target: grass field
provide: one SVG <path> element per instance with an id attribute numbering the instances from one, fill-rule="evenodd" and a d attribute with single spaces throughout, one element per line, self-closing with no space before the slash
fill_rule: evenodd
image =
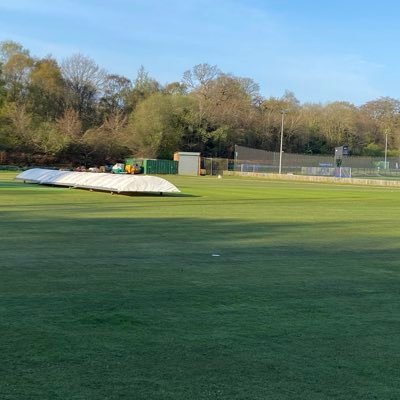
<path id="1" fill-rule="evenodd" d="M 170 178 L 183 192 L 182 196 L 119 196 L 102 193 L 29 185 L 13 181 L 14 173 L 0 173 L 0 356 L 0 400 L 199 399 L 400 399 L 400 193 L 399 189 L 280 182 L 235 178 Z"/>

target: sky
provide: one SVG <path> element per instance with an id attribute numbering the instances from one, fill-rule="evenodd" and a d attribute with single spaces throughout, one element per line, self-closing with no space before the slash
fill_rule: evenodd
<path id="1" fill-rule="evenodd" d="M 358 105 L 383 96 L 400 97 L 400 81 L 398 70 L 400 62 L 398 21 L 400 17 L 400 2 L 391 0 L 129 0 L 0 0 L 0 40 L 15 40 L 30 50 L 32 55 L 42 57 L 50 54 L 60 61 L 75 53 L 81 53 L 92 58 L 111 73 L 122 74 L 133 81 L 141 64 L 156 79 L 163 84 L 181 80 L 183 72 L 200 63 L 216 64 L 223 72 L 253 79 L 259 84 L 263 97 L 281 97 L 286 90 L 292 91 L 301 102 L 315 102 L 348 101 Z"/>

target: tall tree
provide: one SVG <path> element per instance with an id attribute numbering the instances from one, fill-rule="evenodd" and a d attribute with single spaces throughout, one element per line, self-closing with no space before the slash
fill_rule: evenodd
<path id="1" fill-rule="evenodd" d="M 107 115 L 119 112 L 120 111 L 124 112 L 124 113 L 128 111 L 128 107 L 127 100 L 132 90 L 132 85 L 131 81 L 127 78 L 123 76 L 114 74 L 108 74 L 105 78 L 104 83 L 103 94 L 100 100 L 99 105 L 99 109 L 101 117 L 105 118 Z"/>
<path id="2" fill-rule="evenodd" d="M 100 68 L 92 59 L 81 54 L 76 54 L 62 61 L 62 74 L 68 90 L 66 100 L 67 107 L 73 108 L 79 113 L 84 129 L 87 129 L 91 126 L 96 123 L 97 119 L 96 110 L 96 105 L 101 95 L 107 74 L 104 69 Z"/>
<path id="3" fill-rule="evenodd" d="M 30 56 L 28 51 L 22 48 L 19 44 L 12 42 L 3 42 L 0 45 L 1 70 L 7 92 L 8 101 L 16 101 L 23 103 L 27 94 L 28 89 L 29 75 L 35 61 Z"/>
<path id="4" fill-rule="evenodd" d="M 202 63 L 194 66 L 193 68 L 184 72 L 182 82 L 191 90 L 196 90 L 204 95 L 206 95 L 207 88 L 212 81 L 222 74 L 222 73 L 216 65 L 212 66 L 206 63 Z"/>
<path id="5" fill-rule="evenodd" d="M 192 102 L 189 98 L 179 95 L 168 95 L 157 93 L 150 96 L 145 100 L 139 104 L 135 111 L 131 116 L 129 125 L 130 141 L 130 146 L 135 153 L 144 157 L 151 157 L 170 158 L 174 152 L 180 149 L 181 140 L 187 128 L 187 119 L 191 112 Z"/>
<path id="6" fill-rule="evenodd" d="M 54 120 L 62 114 L 64 107 L 64 101 L 65 86 L 61 71 L 55 59 L 46 58 L 35 61 L 29 77 L 29 105 L 32 113 L 44 120 Z"/>
<path id="7" fill-rule="evenodd" d="M 379 143 L 383 148 L 387 136 L 389 144 L 389 147 L 393 147 L 400 148 L 400 100 L 388 97 L 384 97 L 367 102 L 361 108 L 362 113 L 372 120 L 375 124 L 375 128 L 369 138 L 370 143 Z"/>
<path id="8" fill-rule="evenodd" d="M 6 64 L 9 60 L 9 59 L 15 55 L 20 54 L 24 55 L 29 56 L 29 50 L 25 49 L 20 43 L 14 41 L 8 40 L 0 42 L 0 63 L 2 64 Z"/>
<path id="9" fill-rule="evenodd" d="M 143 66 L 141 66 L 138 71 L 137 75 L 134 81 L 134 85 L 132 90 L 128 94 L 126 98 L 127 109 L 131 112 L 136 108 L 138 104 L 153 94 L 161 92 L 162 88 L 159 82 L 150 76 Z"/>

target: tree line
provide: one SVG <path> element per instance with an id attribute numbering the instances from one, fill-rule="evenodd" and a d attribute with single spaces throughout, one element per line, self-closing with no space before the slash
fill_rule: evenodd
<path id="1" fill-rule="evenodd" d="M 281 126 L 281 112 L 285 110 L 284 139 L 285 151 L 309 154 L 332 154 L 335 146 L 346 144 L 354 155 L 382 155 L 387 137 L 389 144 L 389 155 L 398 155 L 400 122 L 400 100 L 386 97 L 371 100 L 360 106 L 341 101 L 324 104 L 307 103 L 301 104 L 292 92 L 287 91 L 280 97 L 263 98 L 260 93 L 258 84 L 251 79 L 222 72 L 216 65 L 200 64 L 183 73 L 181 81 L 162 84 L 152 77 L 141 67 L 133 79 L 106 71 L 93 60 L 81 54 L 75 54 L 59 62 L 51 56 L 40 58 L 31 55 L 29 50 L 14 41 L 2 41 L 0 45 L 0 163 L 46 164 L 50 163 L 96 165 L 117 161 L 129 155 L 150 158 L 171 158 L 175 151 L 199 151 L 205 156 L 231 158 L 235 144 L 278 152 Z"/>

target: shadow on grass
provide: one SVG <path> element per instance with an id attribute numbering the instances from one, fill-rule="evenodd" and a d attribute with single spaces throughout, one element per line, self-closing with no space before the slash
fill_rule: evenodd
<path id="1" fill-rule="evenodd" d="M 362 233 L 368 231 L 368 223 L 331 223 L 295 222 L 277 223 L 197 218 L 30 218 L 28 213 L 4 213 L 0 222 L 4 234 L 0 243 L 1 264 L 0 297 L 0 346 L 2 353 L 0 392 L 7 399 L 41 398 L 112 399 L 259 399 L 398 398 L 400 394 L 396 355 L 400 350 L 398 239 L 394 235 L 379 243 L 374 236 Z"/>
<path id="2" fill-rule="evenodd" d="M 122 195 L 130 197 L 156 197 L 154 196 L 160 197 L 158 196 L 167 197 L 175 197 L 179 198 L 190 197 L 192 198 L 197 197 L 201 197 L 201 196 L 189 194 L 181 193 L 156 193 L 136 192 L 125 192 L 115 193 L 114 191 L 114 195 Z"/>
<path id="3" fill-rule="evenodd" d="M 115 192 L 95 189 L 79 188 L 65 186 L 51 185 L 41 185 L 33 183 L 16 182 L 12 183 L 0 183 L 0 188 L 9 189 L 33 189 L 31 188 L 39 189 L 44 188 L 63 189 L 72 189 L 82 191 L 101 193 L 107 194 L 128 196 L 129 197 L 139 197 L 137 196 L 146 197 L 162 196 L 165 197 L 176 197 L 180 198 L 187 197 L 201 197 L 201 196 L 182 193 L 152 192 Z"/>

